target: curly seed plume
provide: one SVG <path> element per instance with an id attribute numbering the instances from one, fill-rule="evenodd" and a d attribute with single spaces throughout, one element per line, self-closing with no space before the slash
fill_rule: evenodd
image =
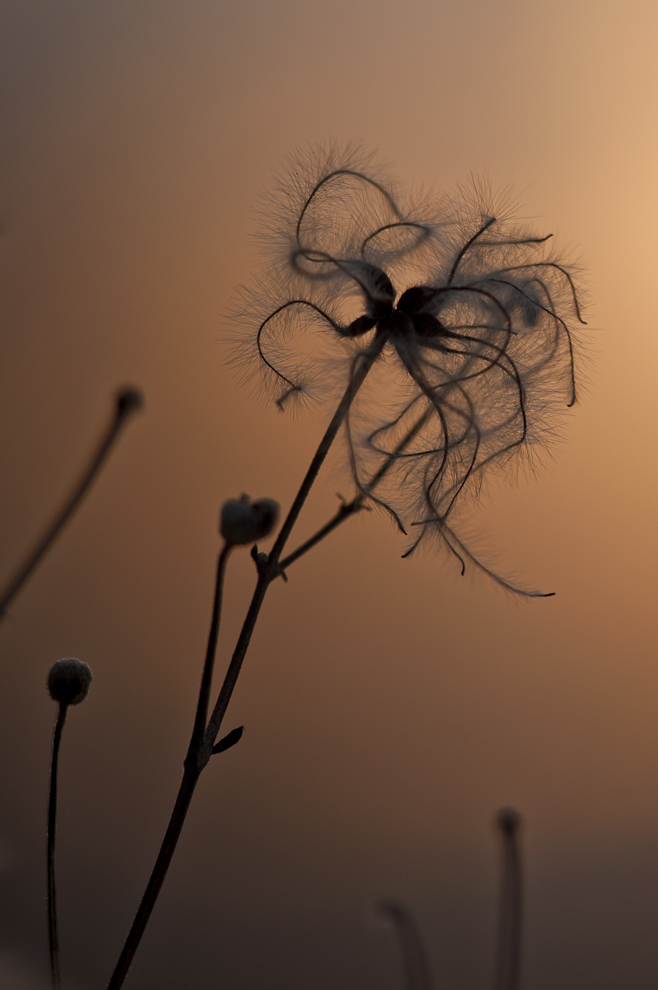
<path id="1" fill-rule="evenodd" d="M 373 365 L 347 419 L 345 432 L 353 479 L 361 497 L 387 508 L 403 531 L 414 534 L 408 553 L 435 536 L 464 564 L 468 559 L 506 586 L 519 591 L 476 560 L 450 526 L 450 515 L 466 493 L 477 494 L 483 475 L 531 452 L 552 437 L 558 410 L 576 402 L 573 321 L 583 323 L 575 283 L 576 269 L 551 251 L 550 237 L 516 224 L 482 184 L 474 182 L 435 202 L 406 198 L 368 157 L 331 147 L 289 160 L 289 171 L 263 209 L 262 241 L 270 255 L 247 290 L 237 320 L 243 329 L 237 359 L 247 355 L 268 393 L 282 409 L 305 396 L 325 398 L 345 389 L 358 366 Z"/>

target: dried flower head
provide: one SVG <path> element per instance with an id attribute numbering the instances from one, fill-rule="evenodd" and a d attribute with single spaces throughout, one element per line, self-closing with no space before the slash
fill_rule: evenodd
<path id="1" fill-rule="evenodd" d="M 272 499 L 264 498 L 252 502 L 248 495 L 242 494 L 239 499 L 228 500 L 222 507 L 220 519 L 220 532 L 228 545 L 245 545 L 253 543 L 268 536 L 275 527 L 279 517 L 279 504 Z"/>
<path id="2" fill-rule="evenodd" d="M 476 493 L 483 474 L 544 442 L 553 433 L 556 408 L 576 402 L 572 320 L 581 320 L 572 267 L 547 250 L 548 238 L 515 224 L 477 181 L 438 202 L 416 202 L 403 196 L 365 160 L 349 152 L 319 150 L 291 162 L 290 174 L 268 206 L 264 237 L 272 258 L 259 273 L 239 318 L 248 335 L 248 346 L 273 397 L 281 408 L 302 396 L 344 390 L 351 380 L 367 378 L 346 419 L 347 444 L 354 482 L 361 496 L 388 509 L 404 532 L 413 526 L 414 538 L 407 554 L 435 535 L 464 563 L 467 558 L 486 571 L 448 525 L 452 511 L 467 490 Z"/>
<path id="3" fill-rule="evenodd" d="M 80 703 L 86 698 L 92 678 L 91 670 L 87 664 L 75 658 L 66 658 L 58 661 L 52 666 L 49 672 L 47 682 L 48 689 L 53 700 L 66 705 L 76 705 Z"/>

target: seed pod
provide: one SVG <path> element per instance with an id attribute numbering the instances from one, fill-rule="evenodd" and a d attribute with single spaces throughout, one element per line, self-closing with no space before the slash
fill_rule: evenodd
<path id="1" fill-rule="evenodd" d="M 252 502 L 248 495 L 244 494 L 240 498 L 227 501 L 222 507 L 220 521 L 220 532 L 228 545 L 244 545 L 253 543 L 268 536 L 276 525 L 279 515 L 279 504 L 271 499 L 265 498 Z"/>

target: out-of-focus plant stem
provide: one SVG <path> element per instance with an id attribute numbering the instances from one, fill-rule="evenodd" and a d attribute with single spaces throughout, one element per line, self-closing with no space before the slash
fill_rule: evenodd
<path id="1" fill-rule="evenodd" d="M 405 977 L 405 984 L 406 990 L 431 990 L 432 983 L 429 964 L 424 945 L 412 916 L 404 907 L 394 900 L 383 900 L 378 906 L 380 911 L 390 919 L 393 924 L 399 943 Z"/>
<path id="2" fill-rule="evenodd" d="M 41 561 L 78 507 L 100 471 L 129 416 L 141 406 L 143 401 L 141 395 L 133 389 L 123 389 L 116 396 L 114 413 L 111 422 L 103 434 L 88 464 L 63 505 L 34 547 L 0 594 L 0 622 L 4 616 L 8 607 Z"/>
<path id="3" fill-rule="evenodd" d="M 499 925 L 494 990 L 518 990 L 520 979 L 522 908 L 522 873 L 519 837 L 521 817 L 513 808 L 504 808 L 498 813 L 497 824 L 502 838 L 503 854 Z"/>

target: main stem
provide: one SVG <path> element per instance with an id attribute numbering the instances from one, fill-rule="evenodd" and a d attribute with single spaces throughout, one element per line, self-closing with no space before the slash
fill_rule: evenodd
<path id="1" fill-rule="evenodd" d="M 199 776 L 210 758 L 214 744 L 240 672 L 268 587 L 280 574 L 279 559 L 311 489 L 356 395 L 385 342 L 385 338 L 376 337 L 370 348 L 355 359 L 349 384 L 323 437 L 270 553 L 265 562 L 259 563 L 259 577 L 248 612 L 210 720 L 205 728 L 219 624 L 221 594 L 228 547 L 221 553 L 218 568 L 213 614 L 204 670 L 192 737 L 184 765 L 183 777 L 165 836 L 146 890 L 107 990 L 118 990 L 122 986 L 151 914 L 171 862 Z"/>
<path id="2" fill-rule="evenodd" d="M 60 984 L 58 932 L 54 859 L 55 851 L 57 794 L 58 759 L 62 733 L 68 709 L 68 704 L 60 702 L 54 733 L 51 766 L 47 829 L 47 893 L 49 944 L 51 973 L 51 981 L 53 990 L 59 990 Z"/>

